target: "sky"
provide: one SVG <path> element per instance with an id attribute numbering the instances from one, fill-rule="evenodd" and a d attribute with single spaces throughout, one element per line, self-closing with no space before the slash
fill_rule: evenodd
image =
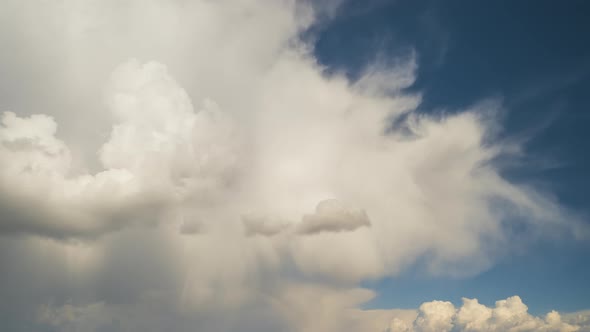
<path id="1" fill-rule="evenodd" d="M 590 4 L 583 1 L 405 1 L 299 0 L 59 0 L 4 0 L 0 10 L 0 220 L 0 330 L 60 332 L 179 331 L 374 331 L 378 332 L 475 331 L 590 331 L 590 211 L 587 204 L 590 162 L 585 148 L 590 139 L 586 126 L 590 115 L 590 46 L 583 37 L 590 31 Z"/>

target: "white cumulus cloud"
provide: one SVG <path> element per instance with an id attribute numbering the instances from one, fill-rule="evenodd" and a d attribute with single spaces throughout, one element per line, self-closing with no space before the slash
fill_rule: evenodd
<path id="1" fill-rule="evenodd" d="M 418 315 L 412 323 L 394 319 L 389 331 L 413 331 L 417 332 L 438 331 L 474 332 L 479 331 L 483 332 L 516 331 L 541 331 L 564 332 L 578 331 L 583 328 L 588 328 L 587 324 L 578 325 L 575 319 L 569 318 L 564 319 L 558 312 L 552 311 L 541 317 L 534 316 L 528 313 L 528 308 L 517 295 L 503 300 L 496 301 L 495 307 L 488 307 L 479 303 L 477 299 L 471 299 L 463 298 L 463 305 L 457 309 L 451 302 L 435 301 L 423 303 L 418 310 Z"/>

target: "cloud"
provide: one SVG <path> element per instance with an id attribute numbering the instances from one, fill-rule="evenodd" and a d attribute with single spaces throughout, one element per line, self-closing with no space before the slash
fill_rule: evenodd
<path id="1" fill-rule="evenodd" d="M 109 314 L 105 312 L 105 307 L 104 303 L 93 303 L 88 305 L 78 306 L 67 304 L 60 307 L 54 307 L 47 305 L 42 306 L 39 310 L 38 317 L 39 322 L 46 325 L 51 326 L 63 332 L 69 331 L 76 332 L 89 332 L 96 331 L 100 328 L 105 328 L 114 323 L 109 318 Z"/>
<path id="2" fill-rule="evenodd" d="M 451 331 L 452 326 L 452 320 L 455 310 L 454 306 L 449 302 L 433 301 L 420 305 L 419 314 L 414 323 L 415 330 L 427 332 L 442 331 Z"/>
<path id="3" fill-rule="evenodd" d="M 4 217 L 0 223 L 0 230 L 5 233 L 27 233 L 44 235 L 59 238 L 74 236 L 84 237 L 97 233 L 120 228 L 124 223 L 131 223 L 138 219 L 151 220 L 153 207 L 159 205 L 164 199 L 148 191 L 140 191 L 134 178 L 127 170 L 113 169 L 93 175 L 84 175 L 73 178 L 65 178 L 71 167 L 71 154 L 66 145 L 55 137 L 56 125 L 51 117 L 40 115 L 21 118 L 10 112 L 5 112 L 2 116 L 2 123 L 0 127 L 0 162 L 3 166 L 0 176 L 2 186 L 0 190 L 0 208 Z"/>
<path id="4" fill-rule="evenodd" d="M 485 331 L 489 332 L 498 331 L 552 331 L 559 332 L 578 331 L 582 328 L 587 328 L 587 324 L 577 325 L 574 319 L 564 319 L 557 311 L 551 311 L 543 317 L 538 317 L 530 315 L 527 307 L 517 295 L 496 302 L 495 307 L 491 308 L 479 303 L 477 299 L 471 299 L 463 298 L 463 303 L 461 307 L 456 309 L 450 302 L 436 301 L 423 303 L 419 309 L 417 317 L 410 325 L 398 319 L 393 321 L 389 331 L 413 331 L 417 332 L 438 331 Z"/>
<path id="5" fill-rule="evenodd" d="M 272 236 L 280 233 L 290 226 L 289 225 L 288 222 L 279 220 L 275 218 L 262 216 L 258 216 L 250 214 L 242 216 L 242 220 L 244 227 L 246 236 L 250 236 L 255 235 Z"/>
<path id="6" fill-rule="evenodd" d="M 164 66 L 154 63 L 140 64 L 134 59 L 114 71 L 109 86 L 108 101 L 109 107 L 117 122 L 113 127 L 109 139 L 100 149 L 98 154 L 104 170 L 95 174 L 73 175 L 71 153 L 65 143 L 55 137 L 57 126 L 54 120 L 45 114 L 21 118 L 10 112 L 4 113 L 0 130 L 0 161 L 4 166 L 2 172 L 3 189 L 13 188 L 0 203 L 6 217 L 0 225 L 0 230 L 17 233 L 30 233 L 58 238 L 93 237 L 121 228 L 130 223 L 155 223 L 175 212 L 170 210 L 188 199 L 192 204 L 209 203 L 230 182 L 237 156 L 233 139 L 231 122 L 219 113 L 217 105 L 205 99 L 201 110 L 195 112 L 185 91 L 171 79 Z M 34 202 L 34 209 L 24 207 Z"/>
<path id="7" fill-rule="evenodd" d="M 585 311 L 581 311 L 572 313 L 564 314 L 562 318 L 565 321 L 571 324 L 576 325 L 581 327 L 578 331 L 583 332 L 590 331 L 590 310 L 583 310 Z"/>
<path id="8" fill-rule="evenodd" d="M 416 54 L 411 53 L 395 61 L 368 65 L 365 74 L 354 81 L 339 73 L 328 74 L 299 35 L 317 21 L 313 7 L 304 2 L 260 0 L 214 1 L 147 0 L 143 1 L 8 1 L 0 16 L 0 43 L 19 52 L 0 53 L 0 90 L 2 114 L 0 129 L 0 253 L 8 274 L 0 276 L 0 291 L 20 300 L 13 303 L 1 302 L 7 325 L 21 331 L 39 303 L 53 303 L 44 322 L 68 329 L 67 318 L 96 322 L 94 315 L 115 315 L 106 322 L 121 321 L 121 330 L 215 330 L 219 331 L 334 330 L 363 330 L 391 323 L 390 311 L 365 311 L 358 309 L 373 293 L 358 286 L 361 281 L 394 276 L 419 260 L 431 274 L 465 276 L 486 269 L 516 246 L 524 246 L 531 240 L 575 232 L 577 223 L 550 195 L 507 180 L 493 161 L 514 151 L 493 136 L 498 125 L 492 117 L 502 105 L 485 103 L 450 113 L 430 115 L 416 113 L 422 96 L 407 91 L 417 77 Z M 407 328 L 444 328 L 450 324 L 491 324 L 485 319 L 443 310 L 448 304 L 427 305 Z M 407 312 L 392 325 L 401 326 L 410 317 Z M 403 121 L 403 131 L 391 125 Z M 526 237 L 513 229 L 527 229 Z"/>
<path id="9" fill-rule="evenodd" d="M 304 215 L 302 221 L 298 226 L 298 233 L 303 234 L 312 234 L 322 232 L 331 232 L 352 231 L 360 227 L 370 227 L 371 224 L 365 211 L 354 211 L 348 210 L 336 199 L 321 201 L 316 208 L 316 213 L 311 215 Z"/>
<path id="10" fill-rule="evenodd" d="M 232 331 L 255 331 L 256 325 L 259 329 L 266 324 L 275 329 L 305 331 L 419 332 L 436 331 L 470 332 L 531 331 L 562 332 L 585 331 L 590 329 L 588 312 L 583 312 L 563 315 L 553 310 L 542 317 L 528 314 L 526 306 L 517 295 L 497 302 L 493 308 L 478 303 L 477 299 L 463 299 L 462 307 L 456 308 L 450 302 L 436 301 L 423 303 L 418 310 L 405 309 L 365 310 L 355 308 L 361 303 L 372 297 L 371 291 L 360 289 L 345 290 L 298 284 L 290 284 L 283 288 L 281 292 L 266 303 L 265 311 L 270 314 L 265 322 L 237 324 L 233 323 L 225 324 Z M 108 306 L 101 302 L 77 305 L 67 304 L 62 306 L 42 305 L 37 314 L 37 321 L 44 326 L 51 326 L 60 331 L 97 331 L 108 329 L 113 331 L 126 330 L 134 331 L 140 326 L 148 331 L 158 331 L 151 326 L 162 319 L 153 317 L 159 315 L 153 310 L 161 310 L 158 305 L 133 307 L 117 305 Z M 185 326 L 190 331 L 189 325 L 197 322 L 188 316 L 181 316 L 177 318 L 188 322 Z M 225 317 L 227 322 L 233 321 Z"/>
<path id="11" fill-rule="evenodd" d="M 361 210 L 348 210 L 342 203 L 335 199 L 327 199 L 318 203 L 314 214 L 304 214 L 300 222 L 295 223 L 275 217 L 257 215 L 253 214 L 243 215 L 242 220 L 246 236 L 256 235 L 273 236 L 286 231 L 293 232 L 300 235 L 310 235 L 325 232 L 340 232 L 353 231 L 362 227 L 370 227 L 371 224 L 365 211 Z"/>

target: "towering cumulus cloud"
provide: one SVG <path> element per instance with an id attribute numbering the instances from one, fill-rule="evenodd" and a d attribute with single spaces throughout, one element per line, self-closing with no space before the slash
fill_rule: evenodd
<path id="1" fill-rule="evenodd" d="M 393 276 L 420 259 L 431 274 L 463 276 L 483 271 L 514 247 L 514 229 L 527 229 L 528 238 L 518 235 L 518 247 L 537 237 L 571 234 L 578 224 L 549 196 L 503 179 L 493 161 L 517 149 L 495 139 L 498 127 L 493 117 L 500 104 L 490 102 L 436 116 L 417 114 L 421 95 L 406 91 L 415 81 L 416 55 L 411 53 L 390 63 L 369 64 L 360 79 L 352 80 L 340 73 L 328 74 L 312 55 L 312 46 L 298 37 L 316 21 L 318 8 L 306 2 L 265 0 L 27 1 L 7 1 L 0 16 L 0 43 L 23 54 L 3 52 L 0 63 L 7 75 L 0 78 L 14 98 L 0 101 L 3 111 L 0 127 L 0 261 L 2 265 L 0 317 L 9 330 L 22 331 L 40 326 L 57 331 L 526 331 L 575 331 L 588 320 L 567 320 L 554 311 L 543 318 L 533 317 L 517 296 L 499 302 L 491 309 L 467 298 L 458 310 L 449 302 L 427 302 L 417 310 L 363 310 L 358 308 L 376 294 L 360 286 L 361 281 Z"/>

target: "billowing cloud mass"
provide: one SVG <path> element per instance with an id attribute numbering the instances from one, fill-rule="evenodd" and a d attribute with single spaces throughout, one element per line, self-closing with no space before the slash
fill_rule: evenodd
<path id="1" fill-rule="evenodd" d="M 479 303 L 477 299 L 471 299 L 463 298 L 463 303 L 461 307 L 456 309 L 450 302 L 436 301 L 424 303 L 419 308 L 417 316 L 410 325 L 399 319 L 395 318 L 389 331 L 414 331 L 418 332 L 437 331 L 542 331 L 553 331 L 557 332 L 578 331 L 582 328 L 571 319 L 563 320 L 561 315 L 555 311 L 551 311 L 543 317 L 536 317 L 529 314 L 527 307 L 517 295 L 496 302 L 495 307 L 491 308 Z M 588 329 L 587 325 L 584 330 Z"/>
<path id="2" fill-rule="evenodd" d="M 447 302 L 424 303 L 417 313 L 412 310 L 362 310 L 357 308 L 375 295 L 359 286 L 359 281 L 394 276 L 421 258 L 431 274 L 463 276 L 481 272 L 513 248 L 540 237 L 571 234 L 580 226 L 549 195 L 505 180 L 493 161 L 519 149 L 495 139 L 498 127 L 493 115 L 502 105 L 486 101 L 464 110 L 435 115 L 418 114 L 421 96 L 406 90 L 416 80 L 417 56 L 413 52 L 389 63 L 370 64 L 357 81 L 341 73 L 328 74 L 299 35 L 316 22 L 318 8 L 307 2 L 263 0 L 217 1 L 148 0 L 144 1 L 7 1 L 0 15 L 0 42 L 16 52 L 0 54 L 1 83 L 0 106 L 0 262 L 10 273 L 0 276 L 1 293 L 20 300 L 1 304 L 2 320 L 15 331 L 29 329 L 32 320 L 59 331 L 379 331 L 574 331 L 576 322 L 565 323 L 556 312 L 541 318 L 530 316 L 517 296 L 500 302 L 492 309 L 467 299 L 459 310 Z M 515 228 L 527 229 L 529 236 L 513 241 Z"/>

